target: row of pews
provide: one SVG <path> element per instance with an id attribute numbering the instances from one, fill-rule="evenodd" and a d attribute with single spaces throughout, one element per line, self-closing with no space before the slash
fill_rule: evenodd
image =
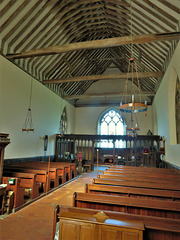
<path id="1" fill-rule="evenodd" d="M 64 183 L 72 179 L 77 176 L 76 166 L 74 163 L 54 162 L 50 162 L 50 164 L 47 162 L 20 162 L 22 163 L 6 166 L 4 166 L 3 171 L 3 184 L 7 184 L 6 191 L 14 191 L 14 201 L 13 208 L 16 209 L 25 203 L 26 199 L 31 200 L 35 199 L 40 196 L 41 193 L 47 193 L 53 188 L 55 188 Z"/>
<path id="2" fill-rule="evenodd" d="M 126 240 L 124 239 L 133 240 L 145 239 L 148 240 L 176 240 L 180 239 L 180 176 L 179 172 L 169 169 L 161 169 L 141 167 L 121 166 L 113 165 L 92 181 L 92 184 L 86 184 L 85 189 L 85 193 L 75 192 L 73 196 L 74 202 L 73 207 L 57 206 L 55 210 L 55 222 L 59 221 L 59 240 L 74 239 L 72 234 L 84 236 L 80 239 Z"/>

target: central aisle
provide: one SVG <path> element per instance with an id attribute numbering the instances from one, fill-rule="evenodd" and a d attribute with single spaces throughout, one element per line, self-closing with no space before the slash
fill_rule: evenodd
<path id="1" fill-rule="evenodd" d="M 95 171 L 90 173 L 84 174 L 77 179 L 69 183 L 50 194 L 33 203 L 21 210 L 16 213 L 10 215 L 6 218 L 0 221 L 0 239 L 3 240 L 52 240 L 53 228 L 54 207 L 58 204 L 63 205 L 72 206 L 73 200 L 73 193 L 77 191 L 78 192 L 85 192 L 85 183 L 92 183 L 92 179 L 98 175 Z"/>

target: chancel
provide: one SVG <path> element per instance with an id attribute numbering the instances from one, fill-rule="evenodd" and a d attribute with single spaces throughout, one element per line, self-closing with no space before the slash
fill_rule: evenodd
<path id="1" fill-rule="evenodd" d="M 161 240 L 180 240 L 180 41 L 180 2 L 176 0 L 171 1 L 163 0 L 46 0 L 1 0 L 0 5 L 1 52 L 0 57 L 0 219 L 1 223 L 0 239 L 5 240 L 48 240 Z"/>

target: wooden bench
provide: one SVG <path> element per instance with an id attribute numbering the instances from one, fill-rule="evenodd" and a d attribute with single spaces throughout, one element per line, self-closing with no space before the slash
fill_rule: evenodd
<path id="1" fill-rule="evenodd" d="M 74 193 L 74 201 L 73 206 L 75 207 L 88 208 L 113 211 L 122 212 L 133 214 L 152 216 L 167 218 L 180 219 L 180 202 L 166 201 L 151 199 L 151 201 L 148 200 L 150 199 L 124 197 L 114 196 L 102 194 L 79 193 L 78 193 Z"/>
<path id="2" fill-rule="evenodd" d="M 155 168 L 145 167 L 132 167 L 128 166 L 130 167 L 125 166 L 121 167 L 112 166 L 108 168 L 107 167 L 106 171 L 118 171 L 122 172 L 120 171 L 131 172 L 136 172 L 153 173 L 164 173 L 173 175 L 176 174 L 174 175 L 179 175 L 180 177 L 180 172 L 178 171 L 177 171 L 170 169 Z"/>
<path id="3" fill-rule="evenodd" d="M 59 240 L 75 240 L 79 239 L 96 240 L 110 240 L 108 239 L 124 240 L 128 239 L 135 240 L 143 240 L 143 235 L 144 225 L 142 221 L 134 220 L 121 220 L 109 218 L 105 213 L 99 211 L 95 214 L 83 212 L 82 211 L 77 214 L 73 212 L 64 211 L 64 212 L 58 214 L 59 224 Z"/>
<path id="4" fill-rule="evenodd" d="M 71 179 L 72 179 L 72 171 L 70 167 L 70 165 L 66 164 L 57 164 L 59 165 L 53 164 L 53 162 L 50 163 L 50 168 L 57 168 L 58 170 L 57 169 L 57 174 L 62 177 L 62 183 L 63 183 Z M 42 168 L 48 170 L 48 162 L 40 162 L 36 161 L 38 162 L 23 162 L 20 164 L 18 165 L 32 167 L 34 168 L 35 167 L 40 169 Z"/>
<path id="5" fill-rule="evenodd" d="M 98 194 L 104 194 L 120 196 L 133 197 L 141 198 L 139 197 L 146 198 L 154 199 L 165 200 L 180 201 L 180 191 L 161 190 L 157 189 L 139 188 L 128 187 L 114 186 L 109 185 L 93 184 L 86 184 L 85 188 L 85 192 L 87 193 Z"/>
<path id="6" fill-rule="evenodd" d="M 160 189 L 169 190 L 180 191 L 180 186 L 177 182 L 177 185 L 173 184 L 168 184 L 159 182 L 159 183 L 141 182 L 128 181 L 115 179 L 109 179 L 99 178 L 95 178 L 94 180 L 93 178 L 93 183 L 96 184 L 113 185 L 119 186 L 134 187 L 143 188 Z"/>
<path id="7" fill-rule="evenodd" d="M 151 177 L 150 176 L 144 177 L 145 176 L 141 177 L 140 175 L 136 175 L 132 176 L 130 175 L 126 176 L 128 175 L 122 175 L 124 176 L 112 174 L 112 175 L 105 174 L 101 174 L 97 176 L 100 178 L 111 179 L 116 179 L 130 181 L 140 182 L 144 181 L 142 182 L 158 183 L 163 183 L 167 185 L 171 185 L 172 187 L 172 184 L 177 185 L 177 184 L 180 185 L 180 181 L 178 181 L 170 179 L 162 178 L 162 179 Z"/>
<path id="8" fill-rule="evenodd" d="M 23 203 L 24 205 L 24 199 L 25 189 L 20 186 L 21 179 L 19 178 L 13 177 L 15 180 L 14 184 L 10 184 L 8 180 L 12 178 L 8 177 L 3 177 L 2 182 L 4 183 L 2 184 L 7 184 L 7 188 L 6 189 L 10 191 L 13 191 L 14 193 L 14 206 L 12 207 L 16 208 L 22 205 Z"/>
<path id="9" fill-rule="evenodd" d="M 107 168 L 111 168 L 124 169 L 143 169 L 151 171 L 151 170 L 160 171 L 167 171 L 165 172 L 169 171 L 174 172 L 179 172 L 178 170 L 174 169 L 166 168 L 162 168 L 148 167 L 132 166 L 134 167 L 130 166 L 118 165 L 111 165 Z"/>
<path id="10" fill-rule="evenodd" d="M 44 192 L 48 192 L 50 189 L 50 185 L 51 179 L 52 178 L 48 177 L 48 171 L 44 170 L 34 169 L 29 169 L 28 167 L 28 169 L 15 166 L 5 166 L 4 169 L 4 171 L 15 172 L 16 172 L 33 173 L 37 175 L 36 178 L 36 180 L 40 183 L 44 184 Z"/>
<path id="11" fill-rule="evenodd" d="M 39 196 L 39 183 L 36 179 L 37 175 L 32 173 L 28 173 L 14 172 L 7 172 L 7 171 L 3 173 L 3 176 L 8 177 L 16 178 L 20 178 L 21 179 L 20 183 L 20 187 L 24 188 L 25 189 L 31 189 L 31 199 L 33 199 Z"/>
<path id="12" fill-rule="evenodd" d="M 51 162 L 52 166 L 62 166 L 62 165 L 66 166 L 70 166 L 71 174 L 71 178 L 69 179 L 71 179 L 77 176 L 76 164 L 74 163 L 59 162 Z"/>
<path id="13" fill-rule="evenodd" d="M 75 163 L 58 162 L 57 162 L 50 162 L 50 166 L 53 167 L 62 168 L 60 167 L 65 167 L 66 172 L 69 174 L 69 178 L 66 180 L 69 180 L 77 176 L 76 166 Z M 48 162 L 29 162 L 32 163 L 36 163 L 36 164 L 38 163 L 42 165 L 44 165 L 48 167 Z"/>
<path id="14" fill-rule="evenodd" d="M 167 174 L 163 173 L 148 173 L 140 172 L 142 173 L 136 172 L 131 172 L 131 173 L 123 171 L 124 172 L 116 171 L 104 171 L 103 174 L 106 175 L 119 175 L 123 177 L 124 176 L 130 177 L 134 177 L 139 176 L 143 178 L 160 179 L 160 180 L 164 179 L 171 180 L 180 181 L 180 176 Z"/>
<path id="15" fill-rule="evenodd" d="M 31 162 L 27 163 L 22 163 L 13 165 L 14 166 L 12 167 L 16 167 L 24 169 L 28 169 L 27 170 L 29 169 L 44 170 L 48 171 L 49 169 L 48 176 L 53 182 L 54 180 L 54 187 L 56 187 L 60 185 L 60 184 L 65 182 L 66 173 L 65 172 L 65 168 L 63 166 L 60 168 L 50 167 L 48 170 L 48 166 L 41 164 L 35 164 L 37 163 L 31 164 Z M 11 165 L 9 165 L 9 166 L 13 166 Z"/>
<path id="16" fill-rule="evenodd" d="M 150 216 L 137 215 L 131 214 L 114 212 L 105 210 L 102 211 L 110 218 L 117 219 L 121 221 L 140 221 L 144 222 L 145 230 L 143 234 L 143 239 L 146 240 L 179 240 L 180 238 L 180 220 L 175 219 L 163 218 L 156 217 Z M 97 210 L 84 208 L 61 206 L 57 205 L 59 206 L 56 206 L 54 211 L 53 238 L 54 239 L 56 223 L 59 221 L 59 217 L 58 219 L 59 214 L 68 213 L 73 213 L 77 215 L 82 214 L 89 214 L 94 215 L 100 212 Z M 110 238 L 112 240 L 117 239 L 114 237 L 113 239 L 113 233 L 112 235 L 111 233 Z"/>

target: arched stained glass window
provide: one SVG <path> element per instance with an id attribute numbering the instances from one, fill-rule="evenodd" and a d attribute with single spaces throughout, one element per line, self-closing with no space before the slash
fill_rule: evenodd
<path id="1" fill-rule="evenodd" d="M 109 109 L 102 115 L 101 116 L 99 120 L 99 134 L 102 135 L 124 135 L 125 128 L 124 127 L 124 123 L 122 118 L 118 111 L 115 109 Z M 105 140 L 101 142 L 100 147 L 111 148 L 113 147 L 113 143 L 114 142 Z M 116 141 L 115 143 L 115 147 L 118 148 L 118 147 L 120 148 L 124 147 L 124 143 L 121 141 Z"/>

